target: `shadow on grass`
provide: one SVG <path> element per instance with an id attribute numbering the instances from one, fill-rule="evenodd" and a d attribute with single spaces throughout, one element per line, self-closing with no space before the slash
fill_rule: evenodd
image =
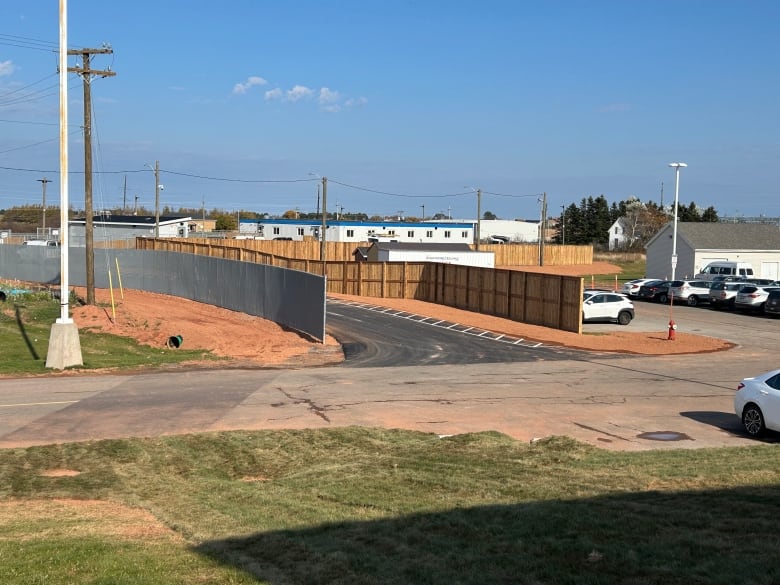
<path id="1" fill-rule="evenodd" d="M 16 322 L 21 334 L 22 338 L 32 357 L 36 361 L 41 359 L 31 341 L 27 333 L 22 319 L 19 305 L 15 305 L 15 312 Z"/>
<path id="2" fill-rule="evenodd" d="M 780 543 L 775 520 L 780 504 L 780 485 L 707 491 L 630 493 L 579 500 L 477 507 L 370 521 L 351 521 L 294 530 L 280 530 L 204 543 L 195 550 L 226 565 L 233 565 L 273 584 L 367 583 L 448 585 L 453 584 L 544 583 L 717 584 L 780 582 L 780 569 L 776 552 Z"/>

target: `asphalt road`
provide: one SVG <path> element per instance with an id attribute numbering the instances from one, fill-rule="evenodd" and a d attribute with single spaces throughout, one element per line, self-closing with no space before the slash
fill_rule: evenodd
<path id="1" fill-rule="evenodd" d="M 713 354 L 646 357 L 594 354 L 491 337 L 461 327 L 333 304 L 329 322 L 335 334 L 347 336 L 347 361 L 343 366 L 290 370 L 223 370 L 116 376 L 69 376 L 0 380 L 0 447 L 230 429 L 269 429 L 369 425 L 404 428 L 447 434 L 497 429 L 524 441 L 559 433 L 605 447 L 635 450 L 662 448 L 688 448 L 756 444 L 742 433 L 732 405 L 735 386 L 742 377 L 777 367 L 777 349 L 780 345 L 780 322 L 757 317 L 717 312 L 702 308 L 674 307 L 674 314 L 682 330 L 728 338 L 739 346 L 732 350 Z M 655 330 L 668 319 L 668 306 L 637 303 L 637 319 L 627 328 Z M 616 325 L 587 325 L 586 331 L 620 327 Z"/>

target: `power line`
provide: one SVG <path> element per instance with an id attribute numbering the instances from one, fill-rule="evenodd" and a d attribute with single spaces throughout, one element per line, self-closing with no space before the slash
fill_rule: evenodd
<path id="1" fill-rule="evenodd" d="M 56 76 L 56 74 L 51 74 L 37 81 L 4 93 L 0 94 L 0 99 L 5 97 L 24 90 L 38 84 L 43 82 L 51 78 Z"/>
<path id="2" fill-rule="evenodd" d="M 0 154 L 4 154 L 10 152 L 21 150 L 34 147 L 39 145 L 57 141 L 59 137 L 54 138 L 45 140 L 35 143 L 22 146 L 16 147 L 2 151 L 0 151 Z M 70 132 L 69 135 L 72 135 L 81 131 L 80 128 Z"/>
<path id="3" fill-rule="evenodd" d="M 0 34 L 0 44 L 5 45 L 50 52 L 56 52 L 58 49 L 58 44 L 47 41 L 14 35 Z"/>
<path id="4" fill-rule="evenodd" d="M 181 172 L 160 169 L 160 173 L 166 173 L 172 175 L 181 176 L 206 180 L 229 182 L 248 183 L 287 183 L 306 182 L 319 181 L 319 179 L 296 179 L 282 180 L 252 179 L 240 179 L 224 178 L 198 175 Z M 139 172 L 137 171 L 129 171 L 132 172 Z"/>
<path id="5" fill-rule="evenodd" d="M 471 195 L 473 192 L 464 192 L 440 195 L 422 195 L 404 194 L 388 192 L 378 190 L 365 187 L 357 186 L 337 181 L 333 179 L 329 179 L 330 182 L 349 188 L 378 194 L 406 198 L 445 198 L 457 196 Z"/>

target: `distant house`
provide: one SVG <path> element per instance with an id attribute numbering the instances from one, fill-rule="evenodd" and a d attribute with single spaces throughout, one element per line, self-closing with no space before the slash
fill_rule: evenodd
<path id="1" fill-rule="evenodd" d="M 746 262 L 751 264 L 756 275 L 763 278 L 780 279 L 780 228 L 771 224 L 725 223 L 697 222 L 677 222 L 677 264 L 675 272 L 676 278 L 691 277 L 700 271 L 709 262 L 721 260 Z M 671 261 L 674 235 L 673 222 L 669 222 L 646 245 L 646 277 L 651 278 L 665 278 L 671 276 Z"/>
<path id="2" fill-rule="evenodd" d="M 618 218 L 609 229 L 608 242 L 608 249 L 611 251 L 622 250 L 628 247 L 631 243 L 631 239 L 628 235 L 624 218 Z"/>
<path id="3" fill-rule="evenodd" d="M 95 242 L 124 240 L 139 237 L 154 237 L 157 222 L 155 216 L 146 216 L 101 214 L 93 216 L 93 237 Z M 159 216 L 159 238 L 186 237 L 195 227 L 195 223 L 190 216 Z M 85 246 L 86 218 L 78 218 L 69 221 L 69 234 L 71 246 Z"/>
<path id="4" fill-rule="evenodd" d="M 367 254 L 368 261 L 375 262 L 430 262 L 494 268 L 495 264 L 495 256 L 494 252 L 473 251 L 468 244 L 448 244 L 397 242 L 375 242 L 369 248 Z"/>

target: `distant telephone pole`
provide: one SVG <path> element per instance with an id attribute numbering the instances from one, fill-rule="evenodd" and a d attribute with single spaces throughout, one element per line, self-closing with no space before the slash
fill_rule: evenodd
<path id="1" fill-rule="evenodd" d="M 45 236 L 46 220 L 46 184 L 52 181 L 44 177 L 41 179 L 36 180 L 42 183 L 42 205 L 43 209 L 42 214 L 42 230 Z"/>
<path id="2" fill-rule="evenodd" d="M 68 50 L 67 55 L 80 55 L 82 59 L 81 66 L 69 67 L 66 71 L 78 73 L 82 77 L 84 92 L 84 135 L 85 169 L 85 235 L 86 257 L 86 283 L 87 293 L 86 304 L 95 305 L 93 219 L 92 178 L 91 107 L 91 76 L 98 75 L 105 77 L 115 76 L 115 72 L 109 69 L 103 70 L 93 70 L 90 66 L 90 57 L 95 54 L 113 54 L 113 49 L 109 47 Z"/>

